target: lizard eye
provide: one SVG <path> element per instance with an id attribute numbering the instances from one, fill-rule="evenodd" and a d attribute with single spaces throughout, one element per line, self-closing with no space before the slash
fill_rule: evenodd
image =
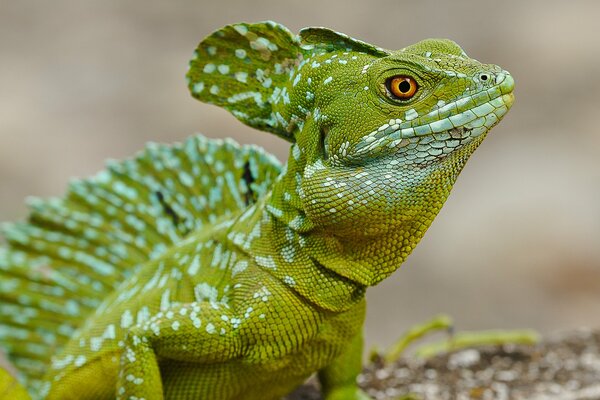
<path id="1" fill-rule="evenodd" d="M 394 99 L 407 100 L 413 97 L 417 91 L 418 86 L 415 80 L 412 77 L 401 75 L 391 77 L 387 82 L 386 81 L 388 90 Z"/>

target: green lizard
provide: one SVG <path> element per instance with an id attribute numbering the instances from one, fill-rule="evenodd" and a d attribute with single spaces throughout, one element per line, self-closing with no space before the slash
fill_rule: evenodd
<path id="1" fill-rule="evenodd" d="M 473 60 L 453 41 L 429 39 L 394 52 L 382 49 L 325 28 L 305 28 L 297 36 L 274 22 L 225 26 L 204 39 L 197 48 L 188 73 L 189 88 L 196 99 L 223 107 L 247 125 L 275 134 L 291 143 L 289 161 L 283 166 L 259 148 L 196 136 L 173 146 L 151 144 L 133 159 L 112 163 L 92 179 L 73 181 L 64 199 L 31 200 L 29 221 L 6 226 L 7 247 L 0 248 L 0 344 L 20 372 L 19 378 L 34 399 L 276 399 L 288 393 L 317 371 L 326 400 L 368 399 L 355 383 L 361 364 L 365 289 L 390 276 L 413 250 L 441 208 L 466 160 L 513 104 L 513 77 L 501 68 Z"/>

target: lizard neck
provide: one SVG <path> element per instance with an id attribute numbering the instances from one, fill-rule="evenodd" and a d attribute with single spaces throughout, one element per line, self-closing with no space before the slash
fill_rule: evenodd
<path id="1" fill-rule="evenodd" d="M 355 168 L 340 168 L 318 161 L 311 164 L 305 163 L 302 156 L 293 155 L 299 151 L 293 147 L 286 171 L 280 177 L 271 194 L 265 201 L 264 210 L 273 220 L 271 240 L 283 259 L 299 254 L 337 277 L 339 282 L 351 282 L 359 287 L 375 285 L 393 273 L 408 256 L 421 239 L 446 200 L 457 177 L 469 157 L 484 138 L 480 137 L 449 155 L 442 162 L 425 165 L 408 164 L 395 171 L 394 179 L 390 179 L 390 172 L 382 165 L 362 166 Z M 364 185 L 368 181 L 374 181 L 369 186 L 379 189 L 364 191 Z M 314 179 L 316 174 L 321 174 L 324 179 Z M 312 173 L 310 186 L 305 182 Z M 321 192 L 327 192 L 326 196 L 319 197 Z M 312 211 L 319 206 L 319 214 Z M 323 207 L 330 213 L 322 212 Z M 362 193 L 362 197 L 355 194 Z"/>
<path id="2" fill-rule="evenodd" d="M 300 231 L 304 217 L 301 209 L 286 208 L 285 212 L 272 205 L 275 200 L 275 192 L 279 193 L 278 190 L 268 194 L 241 214 L 229 229 L 228 238 L 229 242 L 253 261 L 257 267 L 268 273 L 308 302 L 320 308 L 334 312 L 343 312 L 357 305 L 363 300 L 366 287 L 358 282 L 352 280 L 323 265 L 318 259 L 310 238 L 313 233 Z"/>

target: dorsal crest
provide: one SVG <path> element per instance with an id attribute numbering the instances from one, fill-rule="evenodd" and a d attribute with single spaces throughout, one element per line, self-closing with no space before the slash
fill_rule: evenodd
<path id="1" fill-rule="evenodd" d="M 282 25 L 269 21 L 256 23 L 242 23 L 226 26 L 216 31 L 201 41 L 195 52 L 187 75 L 189 88 L 193 96 L 199 100 L 222 107 L 229 111 L 242 122 L 252 127 L 273 133 L 293 143 L 295 126 L 289 116 L 290 93 L 293 89 L 295 75 L 303 60 L 315 55 L 337 51 L 345 51 L 358 52 L 379 57 L 390 55 L 388 51 L 326 28 L 314 27 L 302 29 L 299 35 L 295 35 Z"/>
<path id="2" fill-rule="evenodd" d="M 337 32 L 327 28 L 319 27 L 309 27 L 301 30 L 299 35 L 303 48 L 310 51 L 317 51 L 319 50 L 328 52 L 333 51 L 351 51 L 360 52 L 380 57 L 391 54 L 387 50 L 353 38 L 343 33 Z"/>
<path id="3" fill-rule="evenodd" d="M 302 58 L 301 51 L 297 37 L 282 25 L 270 21 L 252 24 L 243 23 L 226 26 L 216 31 L 201 41 L 194 54 L 187 77 L 191 94 L 198 100 L 223 107 L 244 123 L 255 128 L 271 132 L 289 141 L 294 141 L 288 125 L 277 109 L 277 104 L 285 99 L 290 73 Z"/>

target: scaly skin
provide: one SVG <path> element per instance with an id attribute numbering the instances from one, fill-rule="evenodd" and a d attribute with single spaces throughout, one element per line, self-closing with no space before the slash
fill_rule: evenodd
<path id="1" fill-rule="evenodd" d="M 426 40 L 398 51 L 387 51 L 323 28 L 308 28 L 295 37 L 282 26 L 269 22 L 226 26 L 200 42 L 188 74 L 189 87 L 195 98 L 226 108 L 245 124 L 276 134 L 292 143 L 289 160 L 284 168 L 256 149 L 196 137 L 177 147 L 151 146 L 135 159 L 113 164 L 92 180 L 74 182 L 65 200 L 33 201 L 30 222 L 7 228 L 8 249 L 0 250 L 0 273 L 6 294 L 0 297 L 5 311 L 0 319 L 0 341 L 21 371 L 33 398 L 55 399 L 280 399 L 318 370 L 326 400 L 368 398 L 355 386 L 361 363 L 365 289 L 393 274 L 415 247 L 442 206 L 467 159 L 513 104 L 513 80 L 509 73 L 496 66 L 475 62 L 450 40 Z M 395 76 L 410 77 L 419 87 L 411 98 L 399 99 L 390 93 L 389 80 Z"/>

